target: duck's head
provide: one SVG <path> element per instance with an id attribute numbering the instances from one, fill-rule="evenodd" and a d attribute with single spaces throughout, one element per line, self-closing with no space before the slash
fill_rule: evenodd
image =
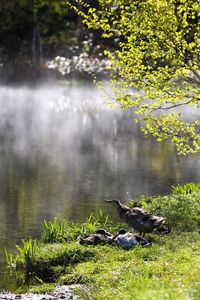
<path id="1" fill-rule="evenodd" d="M 126 230 L 123 228 L 121 228 L 118 233 L 119 235 L 123 235 L 126 234 Z"/>

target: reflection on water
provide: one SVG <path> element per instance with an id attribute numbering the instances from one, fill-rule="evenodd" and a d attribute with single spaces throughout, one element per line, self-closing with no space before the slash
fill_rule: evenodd
<path id="1" fill-rule="evenodd" d="M 109 208 L 104 203 L 104 199 L 113 197 L 121 199 L 125 202 L 134 197 L 144 194 L 152 195 L 169 193 L 171 184 L 192 181 L 200 181 L 199 160 L 192 158 L 177 158 L 172 145 L 168 143 L 158 144 L 144 138 L 131 117 L 131 112 L 108 108 L 103 102 L 100 91 L 93 86 L 74 82 L 65 86 L 51 85 L 35 89 L 23 88 L 0 87 L 0 224 L 1 228 L 0 239 L 1 262 L 0 289 L 15 288 L 10 278 L 4 279 L 5 268 L 4 247 L 13 251 L 15 243 L 28 236 L 38 237 L 43 218 L 48 219 L 66 217 L 71 220 L 77 221 L 84 220 L 89 213 L 101 206 L 107 213 Z"/>

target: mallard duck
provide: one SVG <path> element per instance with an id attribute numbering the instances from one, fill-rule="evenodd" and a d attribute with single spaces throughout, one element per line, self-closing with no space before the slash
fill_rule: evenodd
<path id="1" fill-rule="evenodd" d="M 144 247 L 151 246 L 151 243 L 146 239 L 138 235 L 128 232 L 123 228 L 119 230 L 118 234 L 117 234 L 113 237 L 113 241 L 120 247 L 126 250 L 129 250 L 133 248 L 137 245 L 139 244 Z"/>
<path id="2" fill-rule="evenodd" d="M 155 231 L 155 232 L 159 233 L 159 231 L 165 233 L 169 233 L 169 228 L 170 227 L 166 226 L 164 228 L 165 218 L 157 216 L 154 215 L 148 212 L 146 212 L 141 208 L 136 207 L 132 208 L 127 207 L 129 206 L 123 205 L 119 200 L 113 199 L 115 200 L 104 200 L 107 202 L 111 202 L 115 204 L 117 208 L 120 218 L 127 222 L 134 230 L 138 231 L 140 236 L 144 237 L 145 233 L 150 233 Z"/>
<path id="3" fill-rule="evenodd" d="M 96 233 L 90 234 L 86 236 L 82 237 L 78 237 L 78 242 L 83 245 L 92 245 L 107 244 L 111 244 L 113 241 L 113 236 L 112 234 L 108 232 L 103 229 L 99 229 L 95 231 L 97 232 Z"/>

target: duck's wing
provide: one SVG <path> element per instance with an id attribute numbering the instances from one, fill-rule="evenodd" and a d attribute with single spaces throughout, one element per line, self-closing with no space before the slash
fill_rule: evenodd
<path id="1" fill-rule="evenodd" d="M 145 218 L 145 214 L 136 212 L 134 211 L 130 211 L 126 213 L 126 221 L 133 226 L 138 224 L 142 224 L 144 222 L 146 217 Z"/>
<path id="2" fill-rule="evenodd" d="M 153 217 L 153 214 L 150 213 L 143 210 L 142 208 L 135 207 L 131 209 L 128 213 L 129 214 L 133 217 L 134 217 L 141 220 L 147 220 L 152 217 Z"/>
<path id="3" fill-rule="evenodd" d="M 125 218 L 127 222 L 131 225 L 135 224 L 135 223 L 137 220 L 137 214 L 135 212 L 131 211 L 130 211 L 126 213 Z"/>
<path id="4" fill-rule="evenodd" d="M 136 223 L 143 224 L 150 222 L 153 226 L 157 227 L 165 223 L 165 218 L 153 215 L 152 213 L 146 212 L 143 209 L 135 207 L 136 208 L 132 208 L 129 212 L 126 213 L 126 219 L 129 223 L 136 224 Z"/>
<path id="5" fill-rule="evenodd" d="M 163 224 L 165 220 L 165 218 L 157 216 L 149 212 L 144 211 L 143 209 L 139 208 L 138 209 L 137 207 L 130 210 L 131 214 L 137 218 L 142 221 L 149 221 L 147 220 L 154 222 L 155 224 L 159 223 L 157 224 Z"/>
<path id="6" fill-rule="evenodd" d="M 125 233 L 127 234 L 119 235 L 117 236 L 115 240 L 115 243 L 119 246 L 127 250 L 128 250 L 134 247 L 138 244 L 138 242 L 134 235 L 130 233 Z"/>

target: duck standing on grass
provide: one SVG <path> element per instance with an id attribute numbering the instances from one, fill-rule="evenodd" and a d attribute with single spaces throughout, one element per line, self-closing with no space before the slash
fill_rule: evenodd
<path id="1" fill-rule="evenodd" d="M 165 225 L 165 218 L 157 216 L 154 215 L 148 212 L 146 212 L 141 208 L 136 207 L 132 208 L 127 207 L 129 206 L 123 205 L 119 200 L 113 199 L 115 200 L 106 200 L 104 201 L 113 203 L 117 207 L 118 213 L 121 219 L 128 223 L 134 230 L 138 231 L 140 236 L 144 237 L 145 233 L 150 233 L 154 232 L 155 233 L 166 233 L 166 234 L 170 232 L 170 230 L 169 226 Z"/>

